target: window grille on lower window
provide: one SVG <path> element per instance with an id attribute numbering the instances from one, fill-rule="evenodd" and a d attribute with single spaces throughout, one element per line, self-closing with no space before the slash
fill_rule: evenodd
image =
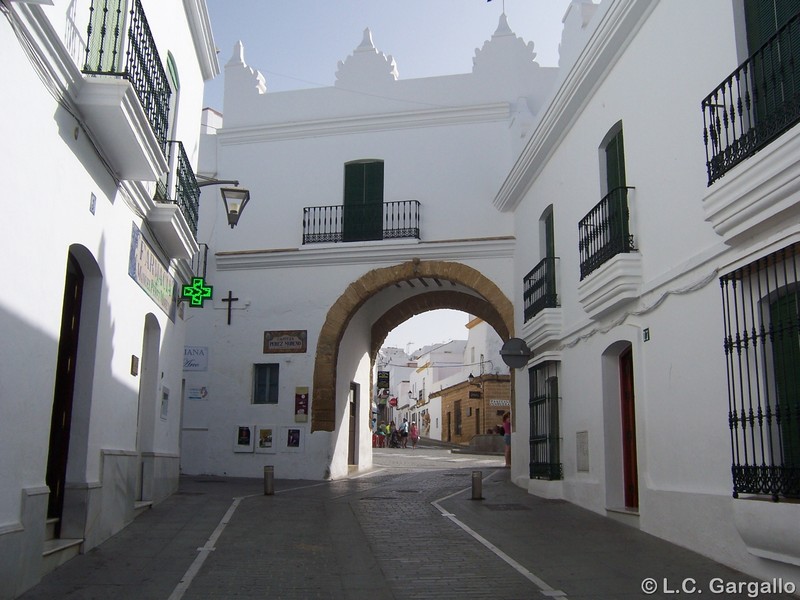
<path id="1" fill-rule="evenodd" d="M 530 479 L 538 479 L 558 480 L 563 478 L 563 472 L 560 460 L 559 399 L 558 390 L 558 362 L 550 361 L 529 369 L 530 398 L 529 402 L 530 414 Z"/>
<path id="2" fill-rule="evenodd" d="M 800 243 L 795 243 L 721 277 L 725 337 L 724 348 L 726 362 L 732 461 L 733 495 L 746 494 L 770 495 L 774 500 L 784 497 L 800 497 L 800 335 L 798 309 L 800 258 Z"/>

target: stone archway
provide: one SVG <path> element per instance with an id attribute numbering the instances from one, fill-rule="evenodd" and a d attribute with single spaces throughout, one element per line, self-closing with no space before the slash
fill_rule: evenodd
<path id="1" fill-rule="evenodd" d="M 315 360 L 311 409 L 311 431 L 335 431 L 336 390 L 336 372 L 339 344 L 351 318 L 366 301 L 385 288 L 400 282 L 423 277 L 444 279 L 463 285 L 476 292 L 479 296 L 458 292 L 432 292 L 408 299 L 387 312 L 372 326 L 373 345 L 381 342 L 392 328 L 410 316 L 436 308 L 448 307 L 463 310 L 479 316 L 491 324 L 504 340 L 513 335 L 513 305 L 504 293 L 491 281 L 474 268 L 459 263 L 440 261 L 424 261 L 415 259 L 400 264 L 370 271 L 350 284 L 329 310 L 319 336 Z M 373 358 L 377 349 L 371 348 Z"/>

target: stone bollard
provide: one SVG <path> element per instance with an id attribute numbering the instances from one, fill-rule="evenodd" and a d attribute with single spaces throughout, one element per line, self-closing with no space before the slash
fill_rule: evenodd
<path id="1" fill-rule="evenodd" d="M 264 468 L 264 495 L 274 495 L 274 466 L 270 465 L 266 465 Z"/>
<path id="2" fill-rule="evenodd" d="M 482 500 L 482 471 L 472 471 L 472 500 Z"/>

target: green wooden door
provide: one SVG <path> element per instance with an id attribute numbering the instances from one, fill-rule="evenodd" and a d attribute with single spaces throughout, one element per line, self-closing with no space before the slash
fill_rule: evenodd
<path id="1" fill-rule="evenodd" d="M 343 215 L 342 236 L 344 242 L 355 241 L 378 240 L 383 238 L 383 199 L 384 165 L 383 161 L 349 163 L 345 165 L 344 211 Z"/>

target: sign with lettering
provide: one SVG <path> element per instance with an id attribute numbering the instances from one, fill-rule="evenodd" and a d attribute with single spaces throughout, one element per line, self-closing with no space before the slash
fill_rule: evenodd
<path id="1" fill-rule="evenodd" d="M 390 386 L 390 375 L 389 371 L 377 371 L 377 389 L 388 389 Z"/>
<path id="2" fill-rule="evenodd" d="M 129 262 L 129 275 L 168 316 L 173 322 L 175 317 L 177 286 L 175 279 L 171 276 L 151 247 L 143 237 L 135 222 L 132 227 L 132 235 Z"/>
<path id="3" fill-rule="evenodd" d="M 509 407 L 512 405 L 511 404 L 510 400 L 502 399 L 491 399 L 489 402 L 490 406 L 497 407 Z"/>
<path id="4" fill-rule="evenodd" d="M 305 353 L 307 350 L 307 330 L 287 330 L 285 331 L 266 331 L 264 334 L 264 354 L 275 353 Z"/>
<path id="5" fill-rule="evenodd" d="M 184 362 L 183 371 L 208 371 L 208 347 L 189 346 L 185 346 L 184 351 Z"/>

